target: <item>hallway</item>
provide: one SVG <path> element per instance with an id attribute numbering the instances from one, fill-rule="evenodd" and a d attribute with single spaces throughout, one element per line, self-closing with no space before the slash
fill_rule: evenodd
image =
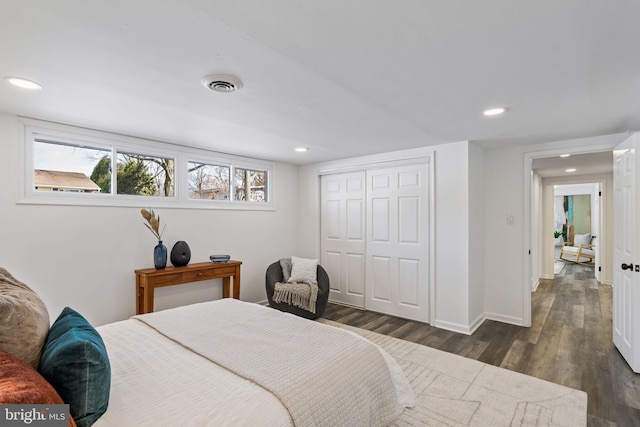
<path id="1" fill-rule="evenodd" d="M 631 371 L 612 343 L 612 287 L 598 284 L 593 276 L 593 269 L 568 263 L 561 273 L 552 280 L 542 280 L 532 298 L 532 327 L 526 328 L 488 320 L 471 336 L 451 332 L 420 323 L 329 303 L 324 318 L 429 346 L 588 392 L 588 420 L 590 426 L 640 426 L 640 376 Z"/>

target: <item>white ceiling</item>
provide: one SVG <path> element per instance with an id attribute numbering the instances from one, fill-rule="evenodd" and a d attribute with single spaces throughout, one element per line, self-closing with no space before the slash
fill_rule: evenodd
<path id="1" fill-rule="evenodd" d="M 537 159 L 533 159 L 532 167 L 538 175 L 544 178 L 553 177 L 572 177 L 582 175 L 586 175 L 605 174 L 613 172 L 613 151 L 602 152 L 579 154 L 574 154 L 567 157 L 561 157 L 557 156 Z M 567 169 L 575 169 L 575 172 L 567 172 Z"/>
<path id="2" fill-rule="evenodd" d="M 464 140 L 476 141 L 486 148 L 591 137 L 640 129 L 640 3 L 636 0 L 543 0 L 526 2 L 509 0 L 460 1 L 426 0 L 334 0 L 312 1 L 288 0 L 171 0 L 155 1 L 1 0 L 0 5 L 0 76 L 23 76 L 43 84 L 43 91 L 27 92 L 0 81 L 0 111 L 232 153 L 300 164 Z M 211 93 L 200 84 L 201 77 L 218 72 L 235 74 L 243 81 L 244 89 L 232 94 Z M 481 111 L 502 104 L 509 109 L 502 117 L 485 118 Z M 311 150 L 300 155 L 292 150 L 303 145 Z"/>

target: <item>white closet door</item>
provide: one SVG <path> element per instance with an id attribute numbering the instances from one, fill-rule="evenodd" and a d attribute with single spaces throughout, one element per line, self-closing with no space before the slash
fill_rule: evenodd
<path id="1" fill-rule="evenodd" d="M 364 170 L 359 172 L 325 175 L 321 177 L 321 256 L 320 263 L 328 273 L 331 287 L 329 299 L 333 301 L 364 308 L 365 278 L 365 177 Z"/>
<path id="2" fill-rule="evenodd" d="M 383 169 L 376 169 L 367 171 L 366 297 L 366 308 L 371 310 L 425 322 L 429 321 L 428 225 L 429 221 L 428 198 L 428 164 L 417 164 Z"/>

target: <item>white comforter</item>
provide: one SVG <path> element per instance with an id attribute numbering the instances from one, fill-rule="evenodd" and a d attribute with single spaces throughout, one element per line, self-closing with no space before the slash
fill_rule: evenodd
<path id="1" fill-rule="evenodd" d="M 414 404 L 413 394 L 399 367 L 385 352 L 355 334 L 278 312 L 272 309 L 231 299 L 217 301 L 153 313 L 98 328 L 105 342 L 112 366 L 112 387 L 109 408 L 95 426 L 160 425 L 270 426 L 305 425 L 375 425 L 388 423 L 405 407 Z"/>

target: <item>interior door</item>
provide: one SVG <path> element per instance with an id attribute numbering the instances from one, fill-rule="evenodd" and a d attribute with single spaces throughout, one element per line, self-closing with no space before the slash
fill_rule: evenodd
<path id="1" fill-rule="evenodd" d="M 601 208 L 602 183 L 596 183 L 595 197 L 593 201 L 592 218 L 592 222 L 596 228 L 591 234 L 597 236 L 592 241 L 593 247 L 592 247 L 595 253 L 595 260 L 594 275 L 599 284 L 601 281 L 601 249 L 602 241 L 601 237 L 602 233 Z"/>
<path id="2" fill-rule="evenodd" d="M 428 199 L 428 164 L 417 164 L 367 171 L 367 193 L 366 308 L 372 310 L 424 322 L 429 322 L 428 226 L 429 222 Z"/>
<path id="3" fill-rule="evenodd" d="M 365 308 L 365 171 L 327 175 L 321 176 L 321 257 L 320 262 L 328 273 L 330 281 L 330 300 L 361 308 Z"/>
<path id="4" fill-rule="evenodd" d="M 614 266 L 613 289 L 613 342 L 634 372 L 640 372 L 640 346 L 638 318 L 636 314 L 640 308 L 640 290 L 638 289 L 640 273 L 638 246 L 640 239 L 640 229 L 637 225 L 637 206 L 639 186 L 637 182 L 637 171 L 639 158 L 637 154 L 638 144 L 638 135 L 634 134 L 614 150 L 614 247 L 613 262 Z"/>

